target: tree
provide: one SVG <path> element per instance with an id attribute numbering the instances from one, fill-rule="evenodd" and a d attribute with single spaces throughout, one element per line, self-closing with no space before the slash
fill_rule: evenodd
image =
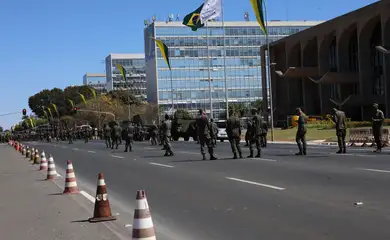
<path id="1" fill-rule="evenodd" d="M 0 126 L 0 132 L 3 132 L 3 127 Z"/>
<path id="2" fill-rule="evenodd" d="M 139 105 L 143 103 L 139 100 L 133 95 L 128 92 L 130 91 L 118 90 L 113 90 L 115 91 L 110 91 L 107 95 L 113 99 L 118 99 L 124 105 Z"/>
<path id="3" fill-rule="evenodd" d="M 188 120 L 192 119 L 192 116 L 188 110 L 184 109 L 177 109 L 174 115 L 175 119 L 176 118 Z"/>
<path id="4" fill-rule="evenodd" d="M 248 111 L 248 107 L 243 103 L 233 103 L 229 104 L 229 111 L 234 111 L 232 112 L 236 114 L 240 117 L 241 117 L 245 116 Z"/>
<path id="5" fill-rule="evenodd" d="M 251 107 L 258 109 L 262 111 L 263 111 L 263 100 L 260 99 L 256 100 L 257 101 L 251 103 Z"/>

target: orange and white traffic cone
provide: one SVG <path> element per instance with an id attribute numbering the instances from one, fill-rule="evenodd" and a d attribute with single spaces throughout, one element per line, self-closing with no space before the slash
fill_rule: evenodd
<path id="1" fill-rule="evenodd" d="M 39 171 L 43 170 L 47 170 L 48 168 L 48 163 L 44 152 L 42 152 L 41 157 L 40 167 Z"/>
<path id="2" fill-rule="evenodd" d="M 26 152 L 26 158 L 30 158 L 31 151 L 30 151 L 29 147 L 27 147 Z"/>
<path id="3" fill-rule="evenodd" d="M 26 150 L 27 152 L 26 146 L 24 146 L 22 151 L 22 155 L 25 156 L 26 156 Z"/>
<path id="4" fill-rule="evenodd" d="M 150 211 L 147 200 L 145 191 L 143 190 L 139 190 L 138 192 L 137 190 L 136 203 L 136 208 L 134 211 L 134 217 L 132 235 L 132 239 L 135 240 L 142 240 L 140 239 L 149 240 L 156 240 L 155 230 L 154 227 Z"/>
<path id="5" fill-rule="evenodd" d="M 108 198 L 107 190 L 103 174 L 99 172 L 97 187 L 94 210 L 94 214 L 92 218 L 89 219 L 89 222 L 96 222 L 111 221 L 116 220 L 116 217 L 112 216 L 111 211 L 110 204 Z"/>
<path id="6" fill-rule="evenodd" d="M 34 161 L 35 155 L 35 150 L 36 149 L 32 148 L 30 156 L 30 161 Z"/>
<path id="7" fill-rule="evenodd" d="M 39 152 L 40 151 L 36 150 L 33 164 L 40 164 L 40 159 Z"/>
<path id="8" fill-rule="evenodd" d="M 57 174 L 55 165 L 54 160 L 52 156 L 50 156 L 48 162 L 48 167 L 47 176 L 46 180 L 53 180 L 57 178 Z"/>
<path id="9" fill-rule="evenodd" d="M 79 189 L 78 188 L 76 179 L 73 167 L 71 160 L 68 160 L 67 163 L 66 177 L 65 182 L 65 186 L 63 194 L 75 194 L 79 193 Z"/>

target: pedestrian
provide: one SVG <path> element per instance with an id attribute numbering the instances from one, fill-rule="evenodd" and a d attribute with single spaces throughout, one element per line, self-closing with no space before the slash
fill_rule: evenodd
<path id="1" fill-rule="evenodd" d="M 377 148 L 374 152 L 379 153 L 381 152 L 382 146 L 382 132 L 384 120 L 384 115 L 383 111 L 379 110 L 379 105 L 376 103 L 374 103 L 373 106 L 375 112 L 373 117 L 372 118 L 372 129 L 374 137 L 374 138 Z"/>
<path id="2" fill-rule="evenodd" d="M 337 154 L 346 153 L 346 144 L 345 140 L 346 136 L 346 117 L 345 112 L 342 111 L 335 108 L 333 108 L 333 120 L 335 123 L 336 133 L 338 141 L 339 150 L 337 153 Z"/>
<path id="3" fill-rule="evenodd" d="M 165 152 L 164 156 L 172 156 L 174 155 L 170 142 L 171 132 L 172 124 L 168 114 L 165 115 L 165 120 L 162 125 L 161 127 L 162 129 L 162 139 L 164 147 L 163 150 L 165 150 Z"/>
<path id="4" fill-rule="evenodd" d="M 250 156 L 249 154 L 248 158 L 254 158 L 252 157 L 260 158 L 261 156 L 261 143 L 262 129 L 263 121 L 256 109 L 252 109 L 251 111 L 252 115 L 252 123 L 251 140 L 249 144 L 250 150 Z M 257 154 L 256 156 L 252 155 L 254 154 L 254 147 L 255 145 L 257 150 Z"/>
<path id="5" fill-rule="evenodd" d="M 111 128 L 108 124 L 104 124 L 104 137 L 106 145 L 106 148 L 111 148 L 111 132 L 112 132 Z"/>
<path id="6" fill-rule="evenodd" d="M 300 108 L 296 108 L 296 113 L 298 117 L 297 124 L 298 122 L 298 127 L 296 135 L 296 139 L 297 145 L 299 149 L 299 152 L 294 155 L 305 155 L 307 154 L 306 147 L 307 147 L 306 140 L 306 135 L 307 131 L 306 124 L 306 117 L 305 115 Z"/>
<path id="7" fill-rule="evenodd" d="M 201 153 L 204 161 L 205 159 L 206 161 L 206 154 L 204 149 L 205 145 L 207 145 L 209 154 L 210 156 L 210 160 L 214 160 L 218 159 L 214 156 L 214 149 L 212 140 L 214 136 L 213 137 L 213 132 L 212 127 L 205 113 L 201 108 L 199 111 L 199 115 L 196 120 L 197 125 L 198 129 L 198 136 L 200 147 Z"/>
<path id="8" fill-rule="evenodd" d="M 134 127 L 133 123 L 129 122 L 128 126 L 123 131 L 123 138 L 125 141 L 125 148 L 124 152 L 132 152 L 132 144 L 134 136 Z"/>
<path id="9" fill-rule="evenodd" d="M 243 158 L 242 153 L 241 146 L 240 148 L 241 134 L 241 124 L 240 120 L 232 110 L 229 113 L 229 118 L 227 121 L 226 128 L 229 141 L 231 145 L 232 151 L 234 155 L 233 159 L 241 158 L 242 159 Z M 238 152 L 238 156 L 237 155 Z"/>
<path id="10" fill-rule="evenodd" d="M 118 149 L 119 144 L 122 130 L 120 126 L 119 126 L 117 122 L 113 128 L 112 135 L 112 142 L 111 149 L 114 149 L 114 143 L 115 145 L 115 149 Z"/>

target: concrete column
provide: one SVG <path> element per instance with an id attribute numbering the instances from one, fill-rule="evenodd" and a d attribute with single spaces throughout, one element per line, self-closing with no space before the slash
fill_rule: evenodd
<path id="1" fill-rule="evenodd" d="M 383 59 L 384 72 L 385 82 L 386 91 L 385 92 L 385 99 L 386 112 L 385 110 L 386 117 L 390 117 L 390 54 L 384 54 Z M 390 47 L 390 14 L 388 9 L 387 11 L 383 11 L 381 15 L 382 33 L 382 45 L 386 47 L 389 51 Z M 388 5 L 389 5 L 390 8 L 390 2 Z"/>

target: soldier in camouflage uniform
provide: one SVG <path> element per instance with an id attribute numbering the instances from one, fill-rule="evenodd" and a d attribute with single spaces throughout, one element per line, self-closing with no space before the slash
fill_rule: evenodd
<path id="1" fill-rule="evenodd" d="M 241 137 L 241 124 L 240 120 L 235 114 L 232 110 L 229 114 L 230 116 L 231 117 L 227 120 L 227 124 L 226 128 L 229 141 L 231 145 L 232 151 L 234 155 L 233 159 L 237 159 L 238 158 L 237 153 L 238 153 L 240 158 L 243 158 L 241 149 L 240 145 Z"/>
<path id="2" fill-rule="evenodd" d="M 252 126 L 250 146 L 250 156 L 249 154 L 248 158 L 253 158 L 254 156 L 254 146 L 256 146 L 257 152 L 256 158 L 260 158 L 261 156 L 261 141 L 262 129 L 263 121 L 260 115 L 258 114 L 256 109 L 252 109 L 251 111 L 252 115 Z"/>
<path id="3" fill-rule="evenodd" d="M 165 150 L 165 152 L 164 156 L 173 156 L 174 154 L 172 150 L 171 143 L 170 145 L 171 129 L 172 125 L 168 115 L 166 113 L 165 118 L 165 120 L 161 126 L 162 135 L 162 139 L 164 147 L 163 150 Z"/>
<path id="4" fill-rule="evenodd" d="M 207 145 L 209 154 L 210 154 L 210 160 L 214 160 L 218 159 L 214 156 L 214 148 L 212 140 L 214 136 L 213 137 L 213 132 L 212 127 L 209 121 L 208 120 L 206 115 L 203 110 L 200 109 L 198 119 L 197 117 L 196 122 L 198 129 L 198 136 L 200 144 L 202 157 L 203 157 L 203 160 L 206 160 L 206 154 L 204 149 L 205 145 Z"/>
<path id="5" fill-rule="evenodd" d="M 213 140 L 212 138 L 214 146 L 218 145 L 217 144 L 217 139 L 219 130 L 217 125 L 212 118 L 211 120 L 210 118 L 211 125 L 213 132 Z"/>
<path id="6" fill-rule="evenodd" d="M 306 117 L 305 115 L 300 108 L 297 108 L 296 111 L 297 116 L 299 117 L 297 121 L 298 125 L 298 127 L 296 135 L 296 139 L 297 145 L 299 149 L 299 152 L 294 155 L 305 155 L 307 154 L 306 149 L 307 148 L 306 139 L 307 128 L 306 127 Z"/>
<path id="7" fill-rule="evenodd" d="M 112 142 L 111 149 L 114 149 L 114 143 L 115 145 L 115 149 L 118 149 L 119 144 L 121 136 L 121 134 L 122 130 L 120 126 L 116 123 L 116 124 L 113 128 L 112 135 L 111 133 L 112 138 Z"/>
<path id="8" fill-rule="evenodd" d="M 107 124 L 105 124 L 104 127 L 104 137 L 106 145 L 107 148 L 111 148 L 111 131 L 112 131 L 109 125 Z"/>
<path id="9" fill-rule="evenodd" d="M 372 129 L 375 141 L 377 148 L 374 152 L 380 153 L 382 149 L 382 132 L 384 120 L 385 119 L 383 111 L 379 110 L 379 105 L 375 103 L 373 106 L 375 112 L 373 117 L 372 118 Z"/>
<path id="10" fill-rule="evenodd" d="M 129 124 L 122 132 L 123 140 L 125 140 L 125 151 L 123 152 L 128 152 L 128 151 L 132 152 L 132 144 L 134 136 L 134 127 L 133 123 L 129 123 Z"/>
<path id="11" fill-rule="evenodd" d="M 333 121 L 335 122 L 336 132 L 337 137 L 338 141 L 339 151 L 337 152 L 338 154 L 342 153 L 346 153 L 346 144 L 345 140 L 346 134 L 346 117 L 344 112 L 335 108 L 333 108 Z"/>
<path id="12" fill-rule="evenodd" d="M 267 121 L 263 121 L 262 129 L 261 142 L 262 147 L 265 148 L 267 147 L 267 140 L 268 126 Z"/>
<path id="13" fill-rule="evenodd" d="M 157 145 L 157 144 L 158 128 L 156 124 L 154 124 L 151 129 L 150 132 L 151 140 L 151 144 L 153 145 Z"/>

